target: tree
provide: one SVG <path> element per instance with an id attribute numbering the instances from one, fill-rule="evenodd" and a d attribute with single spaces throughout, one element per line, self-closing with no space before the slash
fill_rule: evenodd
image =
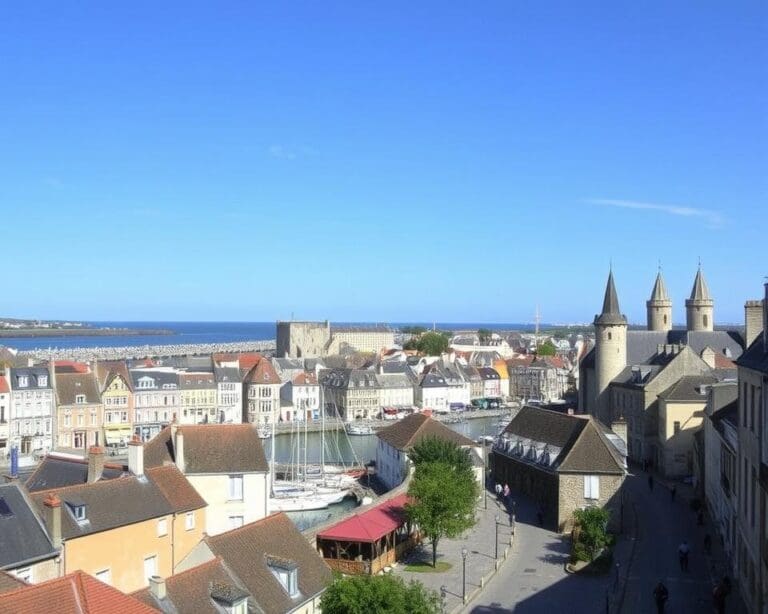
<path id="1" fill-rule="evenodd" d="M 551 340 L 547 340 L 542 343 L 538 345 L 536 353 L 540 356 L 556 356 L 556 348 Z"/>
<path id="2" fill-rule="evenodd" d="M 320 604 L 323 614 L 371 614 L 375 613 L 392 614 L 437 614 L 440 609 L 440 600 L 436 592 L 427 589 L 420 583 L 412 581 L 406 584 L 400 577 L 389 575 L 381 576 L 359 576 L 337 577 L 322 595 Z"/>
<path id="3" fill-rule="evenodd" d="M 436 568 L 437 546 L 442 537 L 456 537 L 475 524 L 474 511 L 477 495 L 477 484 L 471 469 L 463 466 L 456 466 L 444 461 L 431 461 L 417 464 L 414 476 L 407 492 L 414 502 L 406 505 L 406 511 L 411 522 L 417 524 L 419 528 L 432 542 L 432 566 Z"/>
<path id="4" fill-rule="evenodd" d="M 410 461 L 417 467 L 423 464 L 433 462 L 441 462 L 449 465 L 459 472 L 465 472 L 472 473 L 472 464 L 467 450 L 459 447 L 455 442 L 450 441 L 433 436 L 428 436 L 415 444 L 408 454 Z"/>
<path id="5" fill-rule="evenodd" d="M 486 328 L 480 328 L 477 332 L 478 337 L 480 345 L 488 345 L 492 337 L 492 331 Z"/>
<path id="6" fill-rule="evenodd" d="M 589 507 L 582 510 L 575 510 L 574 517 L 580 529 L 579 534 L 579 540 L 585 547 L 590 557 L 590 560 L 594 560 L 597 556 L 608 543 L 608 536 L 606 528 L 611 514 L 605 509 L 597 507 Z"/>
<path id="7" fill-rule="evenodd" d="M 417 343 L 417 350 L 423 354 L 431 356 L 438 356 L 448 351 L 450 344 L 449 338 L 443 332 L 429 331 L 420 336 Z"/>
<path id="8" fill-rule="evenodd" d="M 399 330 L 404 334 L 408 334 L 414 336 L 418 336 L 426 332 L 428 330 L 422 326 L 404 326 Z"/>

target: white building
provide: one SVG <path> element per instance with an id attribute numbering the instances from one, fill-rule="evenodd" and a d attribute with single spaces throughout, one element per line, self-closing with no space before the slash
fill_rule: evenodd
<path id="1" fill-rule="evenodd" d="M 266 517 L 270 480 L 268 464 L 256 428 L 251 425 L 210 424 L 191 426 L 167 427 L 144 447 L 144 463 L 148 469 L 172 461 L 185 476 L 208 505 L 206 512 L 206 532 L 210 535 L 215 535 Z"/>
<path id="2" fill-rule="evenodd" d="M 376 379 L 378 384 L 379 404 L 381 408 L 409 409 L 413 407 L 414 403 L 414 390 L 411 380 L 403 373 L 378 373 Z"/>
<path id="3" fill-rule="evenodd" d="M 448 400 L 449 396 L 449 388 L 443 376 L 438 373 L 427 372 L 422 376 L 416 389 L 417 403 L 422 409 L 429 410 L 439 413 L 444 413 L 450 411 Z"/>
<path id="4" fill-rule="evenodd" d="M 500 398 L 502 394 L 500 376 L 496 370 L 490 367 L 479 367 L 478 370 L 483 381 L 484 398 Z"/>
<path id="5" fill-rule="evenodd" d="M 269 360 L 259 355 L 252 356 L 241 356 L 240 363 L 241 372 L 245 371 L 244 384 L 246 395 L 247 422 L 263 425 L 270 425 L 276 423 L 280 418 L 280 390 L 282 383 L 273 366 Z"/>
<path id="6" fill-rule="evenodd" d="M 143 441 L 148 441 L 156 435 L 179 414 L 181 407 L 178 372 L 173 367 L 149 367 L 137 369 L 131 369 L 130 373 L 134 391 L 134 407 L 135 411 L 134 432 Z"/>
<path id="7" fill-rule="evenodd" d="M 9 421 L 9 434 L 11 447 L 18 446 L 20 455 L 25 456 L 49 451 L 54 445 L 53 437 L 54 429 L 55 405 L 54 394 L 48 367 L 27 367 L 25 368 L 12 368 L 10 376 L 11 384 L 11 397 Z"/>
<path id="8" fill-rule="evenodd" d="M 317 377 L 314 373 L 301 372 L 281 388 L 281 398 L 286 403 L 281 409 L 281 421 L 315 421 L 320 419 L 320 388 Z"/>
<path id="9" fill-rule="evenodd" d="M 11 396 L 9 384 L 5 373 L 0 373 L 0 460 L 4 460 L 10 453 L 9 437 L 10 433 L 9 424 Z"/>
<path id="10" fill-rule="evenodd" d="M 243 385 L 237 359 L 230 362 L 219 362 L 214 364 L 214 373 L 217 385 L 217 406 L 220 422 L 239 424 L 243 422 Z"/>

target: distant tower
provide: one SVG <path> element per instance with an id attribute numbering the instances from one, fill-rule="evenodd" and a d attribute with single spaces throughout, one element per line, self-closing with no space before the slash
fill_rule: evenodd
<path id="1" fill-rule="evenodd" d="M 647 327 L 649 331 L 667 331 L 672 329 L 672 302 L 668 295 L 661 271 L 659 270 L 653 289 L 651 297 L 646 303 L 647 307 Z"/>
<path id="2" fill-rule="evenodd" d="M 699 265 L 690 298 L 686 300 L 686 319 L 688 331 L 713 331 L 713 319 L 714 302 L 710 295 L 708 288 Z"/>
<path id="3" fill-rule="evenodd" d="M 596 380 L 595 397 L 595 404 L 589 411 L 609 427 L 613 420 L 610 409 L 608 385 L 625 368 L 627 360 L 627 318 L 621 314 L 612 272 L 611 270 L 608 278 L 602 311 L 594 320 L 595 332 L 595 376 Z"/>

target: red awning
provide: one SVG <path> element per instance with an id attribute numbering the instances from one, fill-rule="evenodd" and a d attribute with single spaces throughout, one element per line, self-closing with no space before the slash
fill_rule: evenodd
<path id="1" fill-rule="evenodd" d="M 343 541 L 371 543 L 402 526 L 405 522 L 405 512 L 404 507 L 408 500 L 407 495 L 403 494 L 385 502 L 363 513 L 355 515 L 348 519 L 341 522 L 318 534 L 317 538 Z"/>

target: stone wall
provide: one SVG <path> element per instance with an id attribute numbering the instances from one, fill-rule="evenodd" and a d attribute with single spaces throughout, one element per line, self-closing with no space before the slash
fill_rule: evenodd
<path id="1" fill-rule="evenodd" d="M 492 478 L 495 483 L 508 484 L 513 491 L 519 491 L 534 500 L 544 511 L 547 518 L 552 519 L 557 512 L 558 502 L 558 479 L 555 473 L 509 457 L 495 451 L 491 453 Z"/>
<path id="2" fill-rule="evenodd" d="M 573 511 L 589 506 L 596 506 L 608 508 L 611 513 L 611 518 L 609 522 L 609 530 L 620 531 L 621 497 L 621 488 L 624 479 L 624 475 L 599 475 L 599 500 L 584 499 L 584 474 L 559 474 L 559 496 L 557 512 L 557 525 L 560 532 L 570 531 L 573 527 Z"/>
<path id="3" fill-rule="evenodd" d="M 329 322 L 302 322 L 286 321 L 288 322 L 277 322 L 276 357 L 303 358 L 315 358 L 325 356 L 326 352 L 326 346 L 330 340 L 330 327 Z"/>

